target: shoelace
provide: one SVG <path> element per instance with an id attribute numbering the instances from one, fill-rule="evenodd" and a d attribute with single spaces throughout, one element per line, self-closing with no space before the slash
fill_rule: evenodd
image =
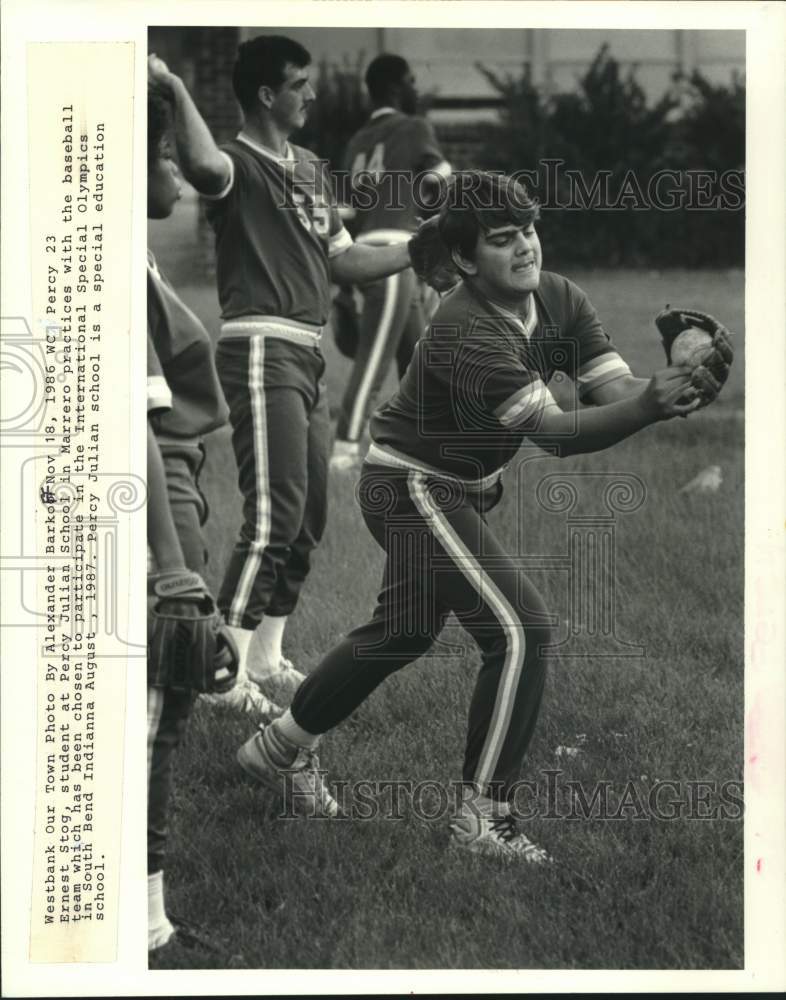
<path id="1" fill-rule="evenodd" d="M 319 782 L 322 786 L 322 777 L 319 766 L 319 759 L 314 749 L 309 749 L 305 750 L 306 762 L 304 769 L 310 772 L 313 776 L 315 782 Z"/>
<path id="2" fill-rule="evenodd" d="M 244 710 L 248 711 L 252 709 L 271 715 L 280 715 L 283 711 L 262 692 L 257 688 L 251 684 L 247 684 L 240 689 Z"/>
<path id="3" fill-rule="evenodd" d="M 326 809 L 330 815 L 334 815 L 333 810 L 334 799 L 323 779 L 323 774 L 320 769 L 318 756 L 313 748 L 303 748 L 301 752 L 305 759 L 302 767 L 298 769 L 299 773 L 305 777 L 312 792 L 318 798 L 322 808 Z"/>
<path id="4" fill-rule="evenodd" d="M 292 661 L 282 657 L 281 668 L 285 675 L 289 675 L 299 684 L 303 682 L 304 677 L 303 673 L 296 668 Z"/>
<path id="5" fill-rule="evenodd" d="M 492 830 L 500 839 L 507 842 L 515 839 L 518 834 L 514 819 L 510 814 L 498 817 L 492 817 L 489 822 Z"/>

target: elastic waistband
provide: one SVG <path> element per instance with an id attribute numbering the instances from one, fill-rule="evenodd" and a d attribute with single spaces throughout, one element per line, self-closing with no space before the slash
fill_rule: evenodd
<path id="1" fill-rule="evenodd" d="M 186 436 L 178 436 L 162 434 L 155 434 L 156 440 L 160 446 L 193 447 L 199 447 L 203 442 L 203 437 L 200 435 L 188 437 Z"/>
<path id="2" fill-rule="evenodd" d="M 389 446 L 372 443 L 364 460 L 371 464 L 386 466 L 394 468 L 420 472 L 454 482 L 469 490 L 480 491 L 486 490 L 497 483 L 501 477 L 504 470 L 504 466 L 482 479 L 474 480 L 464 478 L 429 465 L 397 451 Z"/>
<path id="3" fill-rule="evenodd" d="M 376 229 L 358 234 L 355 238 L 355 242 L 361 244 L 384 245 L 389 245 L 409 242 L 413 233 L 407 230 L 391 229 Z"/>
<path id="4" fill-rule="evenodd" d="M 221 327 L 219 340 L 260 336 L 281 339 L 311 347 L 320 345 L 323 328 L 281 317 L 254 315 L 255 316 L 240 317 L 224 322 Z"/>

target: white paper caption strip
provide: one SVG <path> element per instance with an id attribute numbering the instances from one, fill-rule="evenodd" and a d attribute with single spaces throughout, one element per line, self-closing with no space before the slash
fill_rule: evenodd
<path id="1" fill-rule="evenodd" d="M 42 342 L 45 386 L 41 447 L 27 467 L 36 500 L 38 654 L 37 659 L 36 808 L 31 909 L 30 960 L 36 962 L 110 962 L 116 960 L 126 673 L 129 655 L 144 654 L 129 643 L 127 624 L 128 562 L 131 527 L 139 529 L 145 501 L 144 484 L 129 475 L 129 369 L 132 175 L 133 45 L 120 43 L 50 43 L 28 45 L 30 169 L 30 218 L 33 337 Z"/>

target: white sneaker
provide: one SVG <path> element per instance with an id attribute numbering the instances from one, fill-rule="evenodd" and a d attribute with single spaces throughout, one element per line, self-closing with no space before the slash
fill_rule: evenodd
<path id="1" fill-rule="evenodd" d="M 494 815 L 479 815 L 475 813 L 464 811 L 454 818 L 450 825 L 452 844 L 474 853 L 485 854 L 537 864 L 548 863 L 553 861 L 546 851 L 533 843 L 522 833 L 518 831 L 514 818 L 510 814 Z"/>
<path id="2" fill-rule="evenodd" d="M 261 692 L 265 696 L 272 698 L 274 702 L 288 707 L 291 703 L 295 693 L 305 679 L 305 675 L 296 669 L 290 660 L 282 657 L 276 670 L 259 676 L 254 676 L 252 672 L 253 668 L 249 666 L 249 679 Z"/>
<path id="3" fill-rule="evenodd" d="M 333 451 L 330 460 L 330 469 L 336 471 L 348 471 L 357 469 L 361 461 L 360 448 L 356 442 L 337 440 L 334 444 Z"/>
<path id="4" fill-rule="evenodd" d="M 283 714 L 284 709 L 260 690 L 257 685 L 245 678 L 236 684 L 234 688 L 225 694 L 215 694 L 203 695 L 201 700 L 212 706 L 225 706 L 252 716 L 256 722 L 269 723 Z"/>
<path id="5" fill-rule="evenodd" d="M 294 812 L 304 817 L 335 818 L 340 815 L 340 807 L 323 780 L 324 771 L 320 770 L 318 758 L 314 750 L 296 746 L 276 731 L 275 725 L 263 726 L 237 750 L 237 761 L 244 770 L 282 798 L 287 806 Z"/>

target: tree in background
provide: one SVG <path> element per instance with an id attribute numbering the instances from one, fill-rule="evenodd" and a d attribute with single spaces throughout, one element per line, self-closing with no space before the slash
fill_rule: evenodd
<path id="1" fill-rule="evenodd" d="M 477 165 L 510 173 L 524 169 L 537 175 L 536 193 L 544 204 L 543 219 L 554 264 L 579 263 L 595 266 L 725 266 L 742 264 L 744 253 L 744 224 L 742 180 L 729 179 L 729 172 L 744 170 L 745 88 L 737 78 L 730 87 L 713 86 L 697 72 L 687 78 L 676 76 L 672 88 L 651 106 L 636 79 L 635 66 L 625 74 L 603 46 L 573 92 L 545 95 L 532 84 L 527 66 L 519 77 L 501 77 L 485 67 L 479 67 L 503 100 L 498 123 L 485 127 Z M 672 172 L 659 182 L 663 170 Z"/>

